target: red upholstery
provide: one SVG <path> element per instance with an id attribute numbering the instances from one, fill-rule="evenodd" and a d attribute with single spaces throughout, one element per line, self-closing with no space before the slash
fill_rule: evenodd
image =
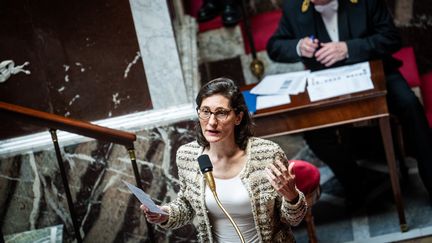
<path id="1" fill-rule="evenodd" d="M 224 27 L 223 25 L 221 16 L 216 17 L 216 18 L 209 21 L 203 23 L 199 23 L 199 32 L 203 32 L 220 28 Z"/>
<path id="2" fill-rule="evenodd" d="M 432 71 L 429 72 L 421 76 L 421 84 L 420 88 L 422 95 L 422 96 L 425 112 L 429 122 L 429 126 L 432 128 Z"/>
<path id="3" fill-rule="evenodd" d="M 410 86 L 411 87 L 416 87 L 420 86 L 420 80 L 417 65 L 413 48 L 409 46 L 410 47 L 404 47 L 402 48 L 397 52 L 393 54 L 393 57 L 403 62 L 403 64 L 399 69 L 399 70 Z"/>
<path id="4" fill-rule="evenodd" d="M 196 17 L 200 8 L 202 4 L 203 0 L 190 0 L 186 1 L 183 1 L 184 7 L 185 9 L 185 13 L 193 17 Z"/>
<path id="5" fill-rule="evenodd" d="M 250 16 L 250 24 L 254 40 L 255 47 L 257 51 L 261 51 L 266 49 L 266 45 L 268 40 L 276 29 L 278 23 L 281 16 L 281 10 L 273 11 L 261 14 L 255 15 Z M 219 16 L 205 23 L 199 23 L 199 32 L 204 32 L 210 30 L 221 28 L 223 27 L 222 18 Z M 185 12 L 191 16 L 196 17 L 199 10 L 202 4 L 203 0 L 190 0 L 184 2 L 185 8 Z M 243 37 L 245 44 L 245 52 L 250 54 L 250 48 L 246 37 L 246 33 L 244 29 L 243 21 L 240 21 L 241 25 Z"/>
<path id="6" fill-rule="evenodd" d="M 221 16 L 219 16 L 209 21 L 201 23 L 198 24 L 199 32 L 203 32 L 220 28 L 224 27 L 223 25 Z M 185 7 L 185 12 L 191 16 L 196 18 L 198 14 L 198 12 L 201 6 L 202 6 L 203 0 L 188 0 L 190 1 L 185 1 L 184 5 Z"/>
<path id="7" fill-rule="evenodd" d="M 269 39 L 275 31 L 277 27 L 282 14 L 281 10 L 274 10 L 276 11 L 266 12 L 258 15 L 250 16 L 250 23 L 252 34 L 254 41 L 255 48 L 257 52 L 265 50 L 267 43 Z M 248 55 L 251 52 L 249 44 L 246 34 L 245 28 L 243 24 L 241 26 L 242 30 L 243 38 L 245 45 L 245 51 Z"/>
<path id="8" fill-rule="evenodd" d="M 300 160 L 292 160 L 289 162 L 295 162 L 295 164 L 293 170 L 295 177 L 296 184 L 298 189 L 304 193 L 307 194 L 313 191 L 319 186 L 320 180 L 320 173 L 316 166 L 308 162 Z"/>

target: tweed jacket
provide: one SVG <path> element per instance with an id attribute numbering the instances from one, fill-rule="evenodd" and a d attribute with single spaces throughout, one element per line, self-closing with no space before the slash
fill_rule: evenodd
<path id="1" fill-rule="evenodd" d="M 355 2 L 347 0 L 336 0 L 339 2 L 338 13 L 338 20 L 339 40 L 346 42 L 348 49 L 348 58 L 333 64 L 332 67 L 350 64 L 377 59 L 383 60 L 384 68 L 387 71 L 393 71 L 402 64 L 390 55 L 401 47 L 401 38 L 386 5 L 384 0 L 359 0 Z M 268 54 L 273 61 L 290 63 L 295 62 L 302 61 L 308 69 L 315 70 L 327 68 L 313 58 L 299 57 L 296 50 L 296 46 L 300 39 L 308 36 L 313 35 L 323 43 L 331 41 L 320 14 L 315 9 L 312 3 L 305 12 L 301 11 L 304 0 L 284 0 L 282 9 L 283 13 L 277 29 L 266 45 Z"/>
<path id="2" fill-rule="evenodd" d="M 253 137 L 249 139 L 246 150 L 247 158 L 246 164 L 240 175 L 241 180 L 248 192 L 251 200 L 251 206 L 257 231 L 261 242 L 295 242 L 290 226 L 298 225 L 304 217 L 307 209 L 306 201 L 303 193 L 299 191 L 299 199 L 296 204 L 291 204 L 278 195 L 267 178 L 264 169 L 278 158 L 286 159 L 284 152 L 277 144 L 271 141 Z M 212 195 L 205 195 L 206 182 L 199 168 L 197 157 L 202 154 L 203 148 L 195 141 L 184 145 L 178 149 L 176 157 L 180 186 L 180 190 L 176 199 L 167 205 L 169 208 L 169 220 L 159 226 L 166 228 L 177 228 L 191 222 L 196 217 L 194 221 L 198 233 L 198 237 L 201 242 L 213 242 L 212 232 L 207 209 L 205 203 L 205 196 L 214 196 Z"/>

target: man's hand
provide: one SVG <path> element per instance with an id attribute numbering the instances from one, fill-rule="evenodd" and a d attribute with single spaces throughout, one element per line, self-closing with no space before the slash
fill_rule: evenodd
<path id="1" fill-rule="evenodd" d="M 321 63 L 327 67 L 328 67 L 339 61 L 343 60 L 343 59 L 347 58 L 348 52 L 348 50 L 346 42 L 329 42 L 327 43 L 321 43 L 321 47 L 315 54 L 316 60 Z"/>
<path id="2" fill-rule="evenodd" d="M 299 44 L 299 48 L 301 56 L 305 57 L 312 58 L 319 45 L 318 43 L 319 43 L 318 39 L 311 39 L 310 37 L 306 37 L 302 39 L 301 39 Z"/>

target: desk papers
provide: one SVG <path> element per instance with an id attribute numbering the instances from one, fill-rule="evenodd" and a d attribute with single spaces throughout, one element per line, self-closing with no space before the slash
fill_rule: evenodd
<path id="1" fill-rule="evenodd" d="M 311 102 L 347 94 L 358 92 L 370 89 L 373 89 L 373 84 L 371 78 L 370 67 L 368 62 L 361 63 L 318 71 L 310 73 L 307 79 L 307 88 L 309 96 Z"/>
<path id="2" fill-rule="evenodd" d="M 307 71 L 303 71 L 286 73 L 266 76 L 262 81 L 253 88 L 252 88 L 250 92 L 257 95 L 280 95 L 285 94 L 294 95 L 299 93 L 304 92 L 306 84 L 306 78 L 310 72 L 308 69 Z"/>
<path id="3" fill-rule="evenodd" d="M 299 93 L 304 92 L 306 84 L 306 77 L 310 72 L 309 70 L 303 71 L 271 75 L 266 76 L 260 83 L 250 90 L 250 93 L 256 95 L 256 110 L 262 109 L 285 104 L 289 104 L 291 102 L 290 95 L 295 95 Z"/>
<path id="4" fill-rule="evenodd" d="M 290 97 L 290 96 L 286 94 L 276 95 L 265 95 L 257 96 L 256 103 L 256 108 L 257 110 L 271 107 L 285 104 L 289 104 L 291 102 Z"/>
<path id="5" fill-rule="evenodd" d="M 250 112 L 254 112 L 257 110 L 291 103 L 290 95 L 296 95 L 305 91 L 306 85 L 310 100 L 312 102 L 342 95 L 373 89 L 370 67 L 368 62 L 361 63 L 312 72 L 308 70 L 304 71 L 286 73 L 274 75 L 268 75 L 253 88 L 244 94 Z"/>
<path id="6" fill-rule="evenodd" d="M 132 193 L 136 196 L 138 200 L 148 208 L 151 212 L 156 213 L 168 215 L 168 214 L 159 208 L 154 202 L 149 195 L 139 188 L 125 181 L 123 181 L 127 186 Z"/>

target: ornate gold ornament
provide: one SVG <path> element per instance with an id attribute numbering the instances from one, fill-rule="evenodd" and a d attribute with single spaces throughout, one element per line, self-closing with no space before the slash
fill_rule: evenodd
<path id="1" fill-rule="evenodd" d="M 250 65 L 250 69 L 253 75 L 254 75 L 260 82 L 262 78 L 264 73 L 264 65 L 262 61 L 256 58 L 254 59 L 253 59 Z"/>
<path id="2" fill-rule="evenodd" d="M 308 9 L 310 5 L 310 0 L 304 0 L 302 4 L 301 10 L 303 14 L 304 13 L 308 10 Z M 350 0 L 353 1 L 358 1 L 356 0 Z"/>

